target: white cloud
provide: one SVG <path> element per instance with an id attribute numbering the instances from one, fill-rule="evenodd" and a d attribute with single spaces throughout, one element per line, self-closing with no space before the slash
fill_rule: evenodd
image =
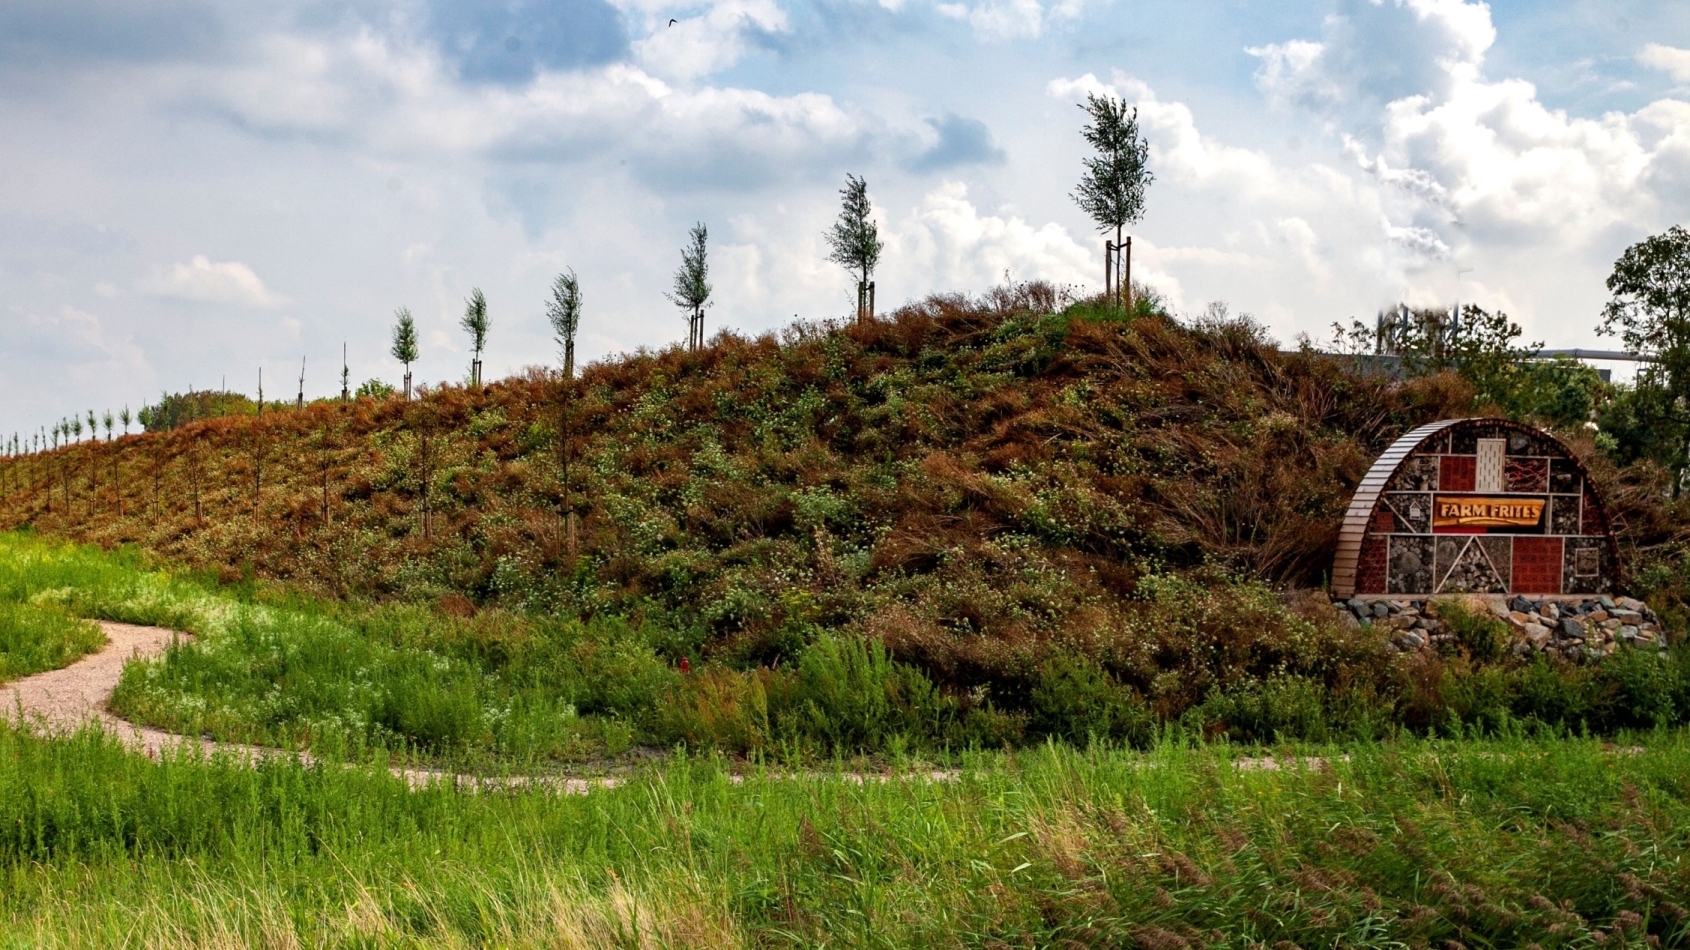
<path id="1" fill-rule="evenodd" d="M 677 86 L 654 72 L 687 81 L 729 64 L 739 53 L 747 29 L 784 29 L 784 14 L 769 0 L 725 0 L 706 14 L 634 44 L 640 64 L 616 63 L 595 69 L 544 73 L 523 86 L 461 84 L 433 49 L 366 32 L 334 40 L 280 36 L 266 43 L 261 57 L 226 74 L 216 65 L 183 74 L 177 97 L 232 114 L 251 131 L 352 144 L 400 162 L 423 156 L 463 156 L 567 165 L 614 151 L 642 175 L 700 185 L 742 186 L 862 155 L 870 146 L 919 155 L 928 127 L 913 115 L 896 128 L 878 116 L 840 106 L 831 96 L 806 91 L 782 96 L 735 86 Z"/>
<path id="2" fill-rule="evenodd" d="M 1297 40 L 1245 49 L 1263 62 L 1256 78 L 1258 86 L 1275 103 L 1295 104 L 1325 112 L 1395 100 L 1409 96 L 1445 94 L 1453 80 L 1475 76 L 1486 52 L 1497 39 L 1487 5 L 1459 0 L 1374 0 L 1344 5 L 1344 12 L 1331 14 L 1323 20 L 1321 41 Z"/>
<path id="3" fill-rule="evenodd" d="M 142 289 L 158 296 L 196 302 L 257 307 L 269 307 L 280 303 L 281 299 L 269 290 L 253 270 L 246 264 L 236 261 L 213 263 L 206 255 L 195 255 L 189 262 L 175 264 L 168 268 L 156 269 L 151 278 L 143 282 Z"/>
<path id="4" fill-rule="evenodd" d="M 1632 114 L 1616 112 L 1584 118 L 1544 105 L 1533 83 L 1513 78 L 1491 79 L 1484 72 L 1486 54 L 1497 37 L 1486 5 L 1455 0 L 1377 0 L 1349 5 L 1324 21 L 1320 40 L 1296 40 L 1249 49 L 1262 61 L 1255 80 L 1272 104 L 1295 107 L 1320 120 L 1362 170 L 1383 187 L 1384 233 L 1390 243 L 1428 262 L 1473 256 L 1498 261 L 1518 251 L 1556 262 L 1612 253 L 1612 235 L 1655 231 L 1689 212 L 1690 105 L 1666 98 Z M 1690 52 L 1652 44 L 1639 53 L 1639 60 L 1683 78 L 1690 77 Z"/>
<path id="5" fill-rule="evenodd" d="M 934 189 L 887 234 L 887 268 L 896 275 L 909 274 L 909 283 L 919 286 L 915 275 L 925 275 L 929 287 L 984 287 L 1002 281 L 1007 272 L 1016 280 L 1041 279 L 1068 285 L 1102 284 L 1096 271 L 1102 253 L 1078 242 L 1061 226 L 1050 222 L 1037 227 L 1016 215 L 982 214 L 969 199 L 967 185 L 952 180 Z"/>
<path id="6" fill-rule="evenodd" d="M 1225 187 L 1253 195 L 1284 194 L 1285 189 L 1299 186 L 1274 166 L 1269 157 L 1259 151 L 1230 146 L 1199 132 L 1194 114 L 1186 103 L 1162 101 L 1146 83 L 1117 71 L 1110 84 L 1089 73 L 1075 79 L 1055 79 L 1046 85 L 1049 96 L 1079 100 L 1086 93 L 1112 96 L 1126 101 L 1138 110 L 1141 131 L 1151 145 L 1151 168 L 1160 181 L 1171 179 L 1195 188 Z"/>
<path id="7" fill-rule="evenodd" d="M 789 30 L 785 12 L 772 0 L 716 0 L 703 15 L 675 19 L 673 24 L 660 14 L 650 23 L 648 36 L 633 43 L 636 60 L 647 72 L 680 80 L 691 79 L 712 74 L 737 63 L 747 50 L 747 35 L 752 32 L 779 33 Z"/>
<path id="8" fill-rule="evenodd" d="M 945 16 L 968 23 L 980 37 L 1001 40 L 1039 37 L 1051 27 L 1071 23 L 1078 19 L 1084 8 L 1084 0 L 1057 0 L 1047 7 L 1038 0 L 974 0 L 973 3 L 940 3 L 934 8 Z"/>
<path id="9" fill-rule="evenodd" d="M 1690 49 L 1681 49 L 1650 42 L 1639 52 L 1637 59 L 1643 64 L 1667 73 L 1677 82 L 1690 83 Z"/>

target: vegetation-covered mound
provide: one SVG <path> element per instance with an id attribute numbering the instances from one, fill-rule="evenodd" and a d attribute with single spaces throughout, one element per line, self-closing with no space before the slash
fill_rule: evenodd
<path id="1" fill-rule="evenodd" d="M 1151 723 L 1193 713 L 1238 735 L 1321 734 L 1326 722 L 1436 724 L 1453 708 L 1532 708 L 1518 682 L 1485 700 L 1460 699 L 1437 668 L 1406 670 L 1382 636 L 1343 626 L 1314 600 L 1274 592 L 1320 585 L 1350 492 L 1373 458 L 1401 432 L 1432 419 L 1478 411 L 1470 384 L 1452 372 L 1399 381 L 1311 351 L 1283 352 L 1249 321 L 1179 322 L 1146 306 L 1125 318 L 1083 303 L 1059 310 L 1049 289 L 1033 284 L 974 300 L 941 296 L 865 324 L 802 326 L 751 341 L 725 334 L 700 351 L 664 350 L 592 365 L 573 383 L 540 369 L 484 388 L 438 387 L 415 401 L 367 398 L 223 419 L 11 460 L 0 473 L 0 524 L 108 545 L 131 544 L 232 580 L 261 576 L 327 596 L 436 605 L 435 619 L 356 619 L 351 641 L 422 651 L 463 659 L 462 703 L 476 714 L 447 733 L 482 736 L 509 695 L 486 678 L 507 675 L 545 693 L 549 707 L 611 712 L 651 742 L 681 739 L 744 749 L 807 736 L 843 748 L 879 748 L 894 735 L 991 742 L 1049 735 L 1145 737 Z M 143 719 L 248 738 L 298 737 L 298 723 L 352 714 L 351 707 L 231 714 L 214 730 L 183 696 L 249 688 L 255 704 L 291 674 L 256 637 L 244 653 L 232 647 L 127 680 L 118 700 Z M 1673 539 L 1661 470 L 1646 462 L 1617 470 L 1580 430 L 1565 432 L 1604 486 L 1635 577 L 1662 588 L 1676 572 L 1642 556 Z M 1629 723 L 1610 684 L 1586 677 L 1543 719 Z M 325 639 L 321 660 L 356 689 L 359 661 Z M 390 732 L 429 745 L 430 728 L 397 724 Z M 635 684 L 607 700 L 611 682 Z"/>

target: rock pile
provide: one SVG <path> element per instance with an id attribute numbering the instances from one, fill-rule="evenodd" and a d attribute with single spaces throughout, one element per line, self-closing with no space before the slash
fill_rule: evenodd
<path id="1" fill-rule="evenodd" d="M 1468 595 L 1467 602 L 1480 601 L 1496 617 L 1507 624 L 1513 636 L 1512 651 L 1519 656 L 1541 651 L 1573 659 L 1608 656 L 1621 646 L 1666 650 L 1666 641 L 1655 613 L 1640 601 L 1627 597 L 1596 596 L 1580 600 L 1544 598 Z M 1345 622 L 1389 630 L 1393 647 L 1401 651 L 1433 649 L 1456 639 L 1437 615 L 1439 602 L 1423 600 L 1363 600 L 1358 598 L 1332 605 Z"/>

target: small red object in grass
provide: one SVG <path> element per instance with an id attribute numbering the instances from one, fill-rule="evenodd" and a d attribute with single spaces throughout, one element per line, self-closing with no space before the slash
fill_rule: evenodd
<path id="1" fill-rule="evenodd" d="M 681 658 L 679 667 L 682 674 L 686 674 L 690 673 L 690 663 L 686 657 Z"/>

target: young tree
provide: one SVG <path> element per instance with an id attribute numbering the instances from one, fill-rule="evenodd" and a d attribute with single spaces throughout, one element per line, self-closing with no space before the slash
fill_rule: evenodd
<path id="1" fill-rule="evenodd" d="M 391 354 L 405 366 L 403 391 L 407 402 L 411 397 L 412 376 L 410 367 L 419 357 L 418 343 L 414 319 L 408 308 L 401 306 L 396 312 L 396 322 L 392 334 Z M 343 389 L 345 376 L 343 369 Z"/>
<path id="2" fill-rule="evenodd" d="M 871 206 L 866 190 L 866 180 L 848 173 L 846 186 L 841 190 L 842 207 L 839 219 L 824 236 L 831 250 L 829 260 L 844 267 L 858 277 L 857 296 L 859 321 L 873 316 L 872 289 L 870 279 L 885 243 L 878 238 L 877 226 L 870 218 Z"/>
<path id="3" fill-rule="evenodd" d="M 471 384 L 480 387 L 482 366 L 481 358 L 489 326 L 487 302 L 480 288 L 474 288 L 471 295 L 466 301 L 466 309 L 460 325 L 471 337 L 474 355 L 471 366 Z"/>
<path id="4" fill-rule="evenodd" d="M 1113 267 L 1114 258 L 1121 253 L 1123 228 L 1142 219 L 1146 189 L 1155 179 L 1148 167 L 1148 143 L 1139 133 L 1137 109 L 1111 97 L 1088 94 L 1086 103 L 1080 106 L 1091 120 L 1080 132 L 1097 154 L 1083 160 L 1086 171 L 1072 197 L 1097 225 L 1100 232 L 1115 231 L 1106 271 L 1106 293 L 1110 300 L 1130 306 L 1131 300 L 1122 301 L 1121 287 L 1130 295 L 1130 243 L 1125 266 Z"/>
<path id="5" fill-rule="evenodd" d="M 578 279 L 572 268 L 556 277 L 552 286 L 552 296 L 547 305 L 547 315 L 553 329 L 555 340 L 559 344 L 563 361 L 563 373 L 566 380 L 573 379 L 575 341 L 579 324 L 581 304 L 581 294 Z"/>
<path id="6" fill-rule="evenodd" d="M 92 441 L 97 441 L 98 437 L 98 427 L 96 413 L 91 409 L 87 411 L 87 419 L 89 435 Z"/>
<path id="7" fill-rule="evenodd" d="M 1678 226 L 1626 248 L 1605 284 L 1613 297 L 1604 309 L 1598 333 L 1618 336 L 1628 350 L 1653 358 L 1653 362 L 1642 364 L 1637 376 L 1635 391 L 1649 453 L 1675 473 L 1674 495 L 1680 494 L 1690 470 L 1690 231 Z"/>
<path id="8" fill-rule="evenodd" d="M 669 300 L 688 313 L 689 332 L 688 347 L 694 351 L 701 346 L 704 340 L 702 311 L 708 304 L 711 288 L 708 282 L 707 243 L 707 229 L 701 222 L 689 230 L 689 244 L 682 249 L 682 264 L 674 274 L 674 292 L 666 295 Z"/>
<path id="9" fill-rule="evenodd" d="M 131 411 L 127 405 L 119 412 L 119 418 L 123 427 L 123 431 L 125 435 L 129 434 L 129 429 L 133 419 Z"/>
<path id="10" fill-rule="evenodd" d="M 112 441 L 115 422 L 114 414 L 109 410 L 107 410 L 103 413 L 102 420 L 107 436 L 107 442 Z"/>
<path id="11" fill-rule="evenodd" d="M 563 502 L 567 550 L 572 557 L 576 552 L 576 517 L 571 489 L 570 472 L 572 426 L 568 395 L 573 390 L 574 346 L 580 320 L 581 296 L 578 278 L 571 268 L 556 277 L 552 289 L 552 297 L 547 306 L 547 314 L 561 349 L 564 367 L 559 393 L 559 457 L 563 491 Z"/>

